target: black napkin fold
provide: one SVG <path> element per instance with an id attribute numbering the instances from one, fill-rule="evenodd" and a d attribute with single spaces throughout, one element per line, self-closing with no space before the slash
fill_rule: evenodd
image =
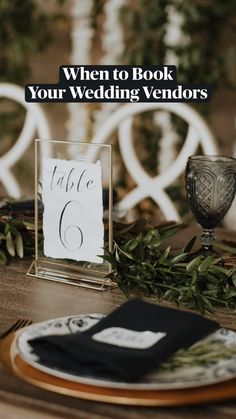
<path id="1" fill-rule="evenodd" d="M 29 341 L 35 354 L 39 357 L 40 362 L 46 366 L 75 374 L 104 378 L 113 378 L 128 381 L 134 381 L 154 369 L 176 351 L 181 348 L 187 347 L 216 330 L 219 326 L 217 322 L 204 318 L 199 315 L 174 309 L 159 306 L 155 304 L 151 304 L 138 299 L 134 299 L 125 303 L 95 325 L 89 329 L 79 334 L 59 336 L 55 335 L 37 338 Z M 163 335 L 155 335 L 160 331 Z M 148 346 L 140 349 L 140 346 Z M 146 332 L 141 334 L 135 332 Z"/>

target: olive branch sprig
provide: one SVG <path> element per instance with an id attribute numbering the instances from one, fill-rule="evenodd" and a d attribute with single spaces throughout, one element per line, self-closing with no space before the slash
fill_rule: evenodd
<path id="1" fill-rule="evenodd" d="M 236 265 L 230 268 L 226 266 L 224 256 L 219 258 L 207 257 L 203 261 L 199 255 L 191 259 L 191 251 L 196 238 L 191 239 L 185 248 L 173 255 L 170 246 L 166 247 L 164 245 L 166 239 L 174 235 L 181 226 L 171 226 L 160 230 L 153 228 L 145 233 L 140 233 L 135 237 L 128 237 L 130 234 L 120 235 L 114 243 L 114 247 L 112 252 L 106 250 L 103 258 L 112 264 L 112 271 L 108 276 L 115 281 L 126 296 L 142 292 L 145 296 L 154 295 L 160 300 L 167 300 L 176 304 L 185 306 L 191 309 L 196 309 L 202 313 L 209 312 L 213 312 L 214 305 L 222 305 L 228 308 L 236 309 Z"/>

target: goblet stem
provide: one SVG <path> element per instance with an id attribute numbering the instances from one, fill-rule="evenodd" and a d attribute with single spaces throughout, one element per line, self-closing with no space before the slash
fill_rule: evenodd
<path id="1" fill-rule="evenodd" d="M 215 239 L 214 234 L 214 229 L 208 229 L 204 228 L 202 233 L 201 238 L 202 247 L 204 255 L 214 255 L 215 253 L 212 246 Z"/>

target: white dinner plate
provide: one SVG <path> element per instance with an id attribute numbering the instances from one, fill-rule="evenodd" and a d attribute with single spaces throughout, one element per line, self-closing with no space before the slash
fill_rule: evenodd
<path id="1" fill-rule="evenodd" d="M 216 360 L 214 350 L 210 353 L 207 363 L 186 366 L 186 365 L 179 366 L 169 370 L 158 370 L 146 376 L 141 380 L 135 383 L 121 382 L 117 380 L 112 380 L 94 376 L 75 375 L 65 371 L 55 369 L 41 364 L 28 342 L 30 339 L 54 334 L 61 335 L 79 333 L 89 328 L 98 322 L 105 315 L 99 314 L 86 314 L 59 318 L 32 325 L 26 328 L 18 337 L 17 344 L 19 355 L 29 364 L 35 368 L 51 375 L 75 382 L 86 384 L 112 388 L 150 390 L 168 390 L 190 388 L 219 383 L 236 377 L 236 332 L 224 329 L 219 329 L 201 341 L 203 345 L 215 343 L 222 345 L 222 348 L 229 346 L 235 349 L 234 353 Z"/>

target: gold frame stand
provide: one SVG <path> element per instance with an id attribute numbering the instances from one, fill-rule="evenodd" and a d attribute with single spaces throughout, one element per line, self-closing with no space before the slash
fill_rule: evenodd
<path id="1" fill-rule="evenodd" d="M 34 260 L 31 264 L 27 274 L 29 276 L 67 284 L 100 291 L 104 291 L 110 288 L 117 287 L 116 283 L 108 278 L 104 278 L 104 272 L 92 270 L 93 275 L 89 276 L 88 273 L 88 268 L 77 267 L 51 262 L 39 260 L 41 261 Z M 94 273 L 96 273 L 96 278 L 94 274 Z"/>
<path id="2" fill-rule="evenodd" d="M 53 259 L 42 256 L 39 250 L 39 217 L 38 196 L 40 191 L 38 189 L 40 177 L 39 176 L 39 169 L 40 165 L 39 160 L 39 147 L 43 145 L 42 143 L 50 143 L 52 147 L 55 146 L 61 147 L 65 146 L 65 150 L 69 146 L 83 146 L 92 147 L 95 155 L 96 155 L 96 148 L 106 150 L 109 154 L 110 171 L 109 178 L 109 198 L 108 221 L 108 233 L 109 251 L 112 251 L 112 235 L 113 231 L 112 216 L 112 201 L 113 197 L 112 190 L 112 146 L 105 144 L 98 144 L 56 140 L 42 140 L 36 139 L 35 142 L 35 258 L 31 264 L 27 273 L 28 276 L 34 277 L 76 286 L 102 291 L 107 290 L 112 287 L 117 287 L 116 283 L 110 279 L 105 277 L 111 272 L 111 265 L 104 261 L 103 265 L 97 264 L 90 267 L 91 264 L 84 262 L 74 262 L 70 261 L 64 263 L 60 261 L 58 262 Z"/>

